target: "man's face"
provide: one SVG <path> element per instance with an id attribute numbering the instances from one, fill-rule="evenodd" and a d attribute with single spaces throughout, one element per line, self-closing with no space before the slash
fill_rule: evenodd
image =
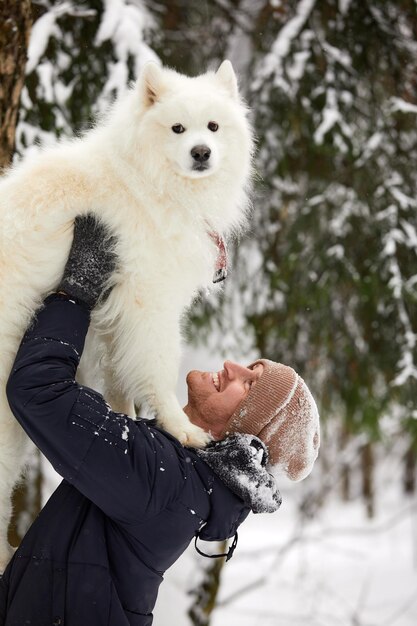
<path id="1" fill-rule="evenodd" d="M 202 428 L 211 434 L 215 439 L 219 438 L 223 428 L 241 402 L 248 394 L 251 388 L 257 381 L 262 374 L 264 367 L 261 363 L 251 368 L 245 367 L 231 361 L 225 361 L 223 370 L 216 372 L 204 372 L 193 370 L 187 375 L 188 397 L 188 402 L 184 410 L 192 423 Z"/>

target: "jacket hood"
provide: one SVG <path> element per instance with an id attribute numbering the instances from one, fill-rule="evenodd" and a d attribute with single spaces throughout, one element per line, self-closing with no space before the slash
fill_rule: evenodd
<path id="1" fill-rule="evenodd" d="M 204 449 L 197 450 L 197 455 L 204 460 L 221 479 L 233 493 L 239 496 L 254 513 L 271 513 L 277 511 L 282 501 L 274 476 L 267 469 L 269 460 L 267 446 L 257 437 L 252 435 L 240 433 L 235 433 L 224 439 L 212 443 Z"/>
<path id="2" fill-rule="evenodd" d="M 250 435 L 237 433 L 221 441 L 212 443 L 204 449 L 195 451 L 198 458 L 202 460 L 213 472 L 217 484 L 211 488 L 212 505 L 210 516 L 206 524 L 201 530 L 199 536 L 203 539 L 223 539 L 234 535 L 239 525 L 251 510 L 256 513 L 274 512 L 280 507 L 282 500 L 274 478 L 267 470 L 268 454 L 266 447 L 260 439 Z"/>

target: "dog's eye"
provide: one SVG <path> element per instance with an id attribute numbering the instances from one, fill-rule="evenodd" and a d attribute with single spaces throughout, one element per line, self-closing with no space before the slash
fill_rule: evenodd
<path id="1" fill-rule="evenodd" d="M 172 126 L 172 131 L 177 134 L 181 134 L 181 133 L 185 132 L 185 128 L 180 124 L 176 124 Z"/>
<path id="2" fill-rule="evenodd" d="M 219 127 L 217 123 L 216 122 L 210 121 L 208 124 L 208 129 L 212 131 L 212 132 L 216 132 L 217 131 Z"/>

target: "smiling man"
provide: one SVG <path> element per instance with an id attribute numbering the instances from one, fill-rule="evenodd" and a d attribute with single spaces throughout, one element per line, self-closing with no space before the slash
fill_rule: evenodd
<path id="1" fill-rule="evenodd" d="M 230 361 L 225 361 L 224 368 L 221 372 L 212 373 L 193 370 L 187 375 L 188 397 L 188 402 L 184 409 L 191 422 L 207 431 L 217 440 L 222 438 L 227 421 L 250 391 L 251 387 L 255 384 L 263 371 L 264 365 L 260 362 L 251 367 L 245 367 Z"/>
<path id="2" fill-rule="evenodd" d="M 59 291 L 47 298 L 22 340 L 7 386 L 7 396 L 14 415 L 30 437 L 51 462 L 63 480 L 25 536 L 0 580 L 0 626 L 27 624 L 78 626 L 150 626 L 158 591 L 164 572 L 178 559 L 193 538 L 214 541 L 236 537 L 226 557 L 231 557 L 237 540 L 236 530 L 250 512 L 275 512 L 282 502 L 272 472 L 278 468 L 295 481 L 304 478 L 311 470 L 319 448 L 319 425 L 316 405 L 304 381 L 289 367 L 262 359 L 246 367 L 227 360 L 219 373 L 192 371 L 187 375 L 188 401 L 185 410 L 190 420 L 213 435 L 213 442 L 204 450 L 185 449 L 175 438 L 157 427 L 155 421 L 132 418 L 112 411 L 100 394 L 77 383 L 75 377 L 90 321 L 90 313 L 98 301 L 117 262 L 107 231 L 91 217 L 76 219 L 73 244 Z"/>

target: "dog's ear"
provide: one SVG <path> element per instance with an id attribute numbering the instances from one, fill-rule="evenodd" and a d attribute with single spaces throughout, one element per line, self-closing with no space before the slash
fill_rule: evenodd
<path id="1" fill-rule="evenodd" d="M 216 73 L 216 77 L 220 80 L 222 84 L 227 90 L 233 99 L 238 99 L 238 87 L 237 78 L 233 68 L 232 63 L 228 60 L 222 61 L 222 63 Z"/>
<path id="2" fill-rule="evenodd" d="M 144 67 L 139 77 L 138 85 L 143 103 L 146 108 L 151 106 L 158 101 L 164 90 L 163 70 L 156 62 L 148 62 Z"/>

